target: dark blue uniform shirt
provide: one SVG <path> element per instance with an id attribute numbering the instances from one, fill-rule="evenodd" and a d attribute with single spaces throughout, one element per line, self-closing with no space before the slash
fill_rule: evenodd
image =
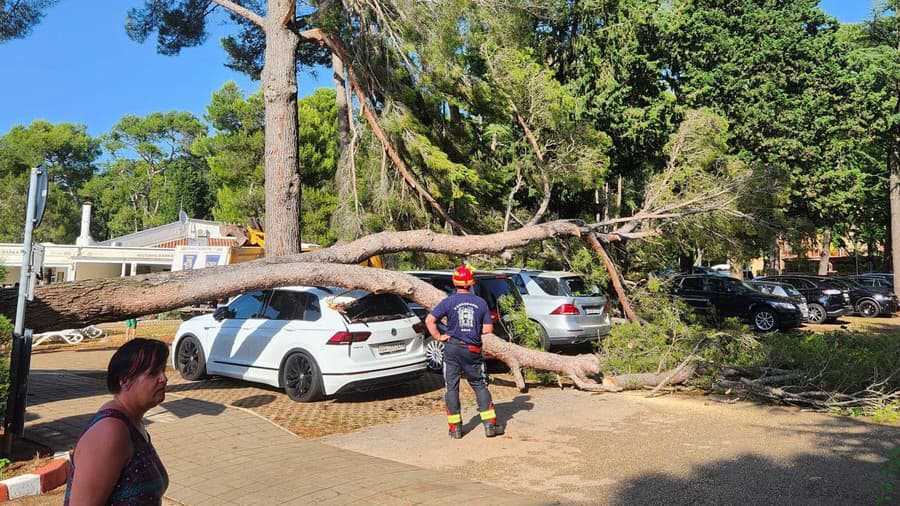
<path id="1" fill-rule="evenodd" d="M 492 323 L 492 319 L 486 302 L 479 296 L 469 293 L 457 293 L 451 295 L 439 303 L 430 313 L 439 321 L 446 316 L 447 320 L 447 334 L 472 345 L 481 346 L 481 335 L 482 325 Z"/>

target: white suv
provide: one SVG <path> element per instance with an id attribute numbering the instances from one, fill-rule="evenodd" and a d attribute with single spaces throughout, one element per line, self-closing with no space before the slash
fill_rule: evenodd
<path id="1" fill-rule="evenodd" d="M 607 298 L 595 287 L 587 284 L 583 278 L 576 273 L 519 269 L 503 269 L 511 278 L 522 297 L 528 317 L 540 324 L 541 344 L 545 350 L 555 345 L 574 344 L 590 341 L 597 341 L 609 333 L 611 325 Z"/>
<path id="2" fill-rule="evenodd" d="M 172 345 L 173 366 L 188 380 L 196 380 L 208 375 L 217 375 L 263 383 L 284 389 L 292 400 L 304 402 L 319 400 L 326 395 L 399 383 L 419 376 L 425 369 L 423 325 L 399 296 L 330 287 L 286 287 L 243 294 L 209 314 L 190 319 L 180 325 Z"/>

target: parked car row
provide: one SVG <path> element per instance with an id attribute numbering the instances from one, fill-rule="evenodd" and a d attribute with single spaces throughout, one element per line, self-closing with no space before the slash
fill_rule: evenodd
<path id="1" fill-rule="evenodd" d="M 673 294 L 683 300 L 701 314 L 713 314 L 718 317 L 736 317 L 751 324 L 759 331 L 766 331 L 797 326 L 802 321 L 819 324 L 853 313 L 866 317 L 873 317 L 897 312 L 900 307 L 897 297 L 890 288 L 866 280 L 873 279 L 865 276 L 830 277 L 801 274 L 789 274 L 759 277 L 747 282 L 710 273 L 675 276 L 670 285 Z"/>
<path id="2" fill-rule="evenodd" d="M 216 375 L 267 384 L 284 390 L 291 399 L 303 402 L 314 401 L 333 394 L 370 389 L 405 382 L 422 374 L 426 369 L 441 370 L 443 363 L 443 343 L 433 340 L 424 327 L 425 308 L 394 295 L 330 287 L 297 286 L 250 292 L 237 296 L 226 305 L 182 323 L 172 343 L 173 366 L 187 380 L 198 380 L 208 375 Z M 513 339 L 500 300 L 503 296 L 512 297 L 540 327 L 541 344 L 545 347 L 600 339 L 608 333 L 611 326 L 607 299 L 575 273 L 511 270 L 503 272 L 475 272 L 474 293 L 486 299 L 494 324 L 494 334 L 503 339 Z M 452 271 L 408 271 L 408 273 L 448 293 L 453 293 Z"/>
<path id="3" fill-rule="evenodd" d="M 673 294 L 689 305 L 698 313 L 718 318 L 736 317 L 753 325 L 755 329 L 765 332 L 799 326 L 803 317 L 801 310 L 797 303 L 787 296 L 776 295 L 759 290 L 735 278 L 706 274 L 676 275 L 670 286 Z"/>
<path id="4" fill-rule="evenodd" d="M 226 305 L 186 321 L 179 327 L 172 345 L 173 365 L 185 379 L 197 380 L 211 374 L 281 387 L 293 401 L 312 401 L 338 393 L 382 387 L 414 379 L 426 370 L 442 370 L 444 345 L 425 333 L 426 308 L 395 295 L 330 287 L 297 286 L 255 291 L 237 296 Z M 668 282 L 673 295 L 683 300 L 698 312 L 724 318 L 737 317 L 763 332 L 795 327 L 803 321 L 819 324 L 852 312 L 869 317 L 897 312 L 899 305 L 886 276 L 870 275 L 831 277 L 791 274 L 763 277 L 746 282 L 713 272 L 701 271 L 695 274 L 676 275 Z M 501 298 L 510 296 L 538 326 L 542 348 L 601 340 L 611 329 L 608 298 L 575 273 L 521 269 L 507 269 L 494 272 L 476 271 L 473 292 L 486 300 L 494 323 L 494 333 L 504 340 L 514 340 Z M 450 294 L 455 291 L 450 270 L 425 270 L 406 272 Z"/>

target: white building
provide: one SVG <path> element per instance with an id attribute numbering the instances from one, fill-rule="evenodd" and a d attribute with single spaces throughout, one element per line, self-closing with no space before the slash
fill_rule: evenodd
<path id="1" fill-rule="evenodd" d="M 42 276 L 44 282 L 76 281 L 85 279 L 123 277 L 171 270 L 177 246 L 237 246 L 238 240 L 224 236 L 220 233 L 220 222 L 192 219 L 183 214 L 180 221 L 97 243 L 92 240 L 89 233 L 91 205 L 86 203 L 82 211 L 81 234 L 74 245 L 60 245 L 49 243 L 42 243 L 45 249 Z M 0 286 L 12 285 L 19 281 L 23 252 L 23 244 L 9 243 L 0 243 L 0 263 L 7 271 L 5 278 L 0 281 Z"/>

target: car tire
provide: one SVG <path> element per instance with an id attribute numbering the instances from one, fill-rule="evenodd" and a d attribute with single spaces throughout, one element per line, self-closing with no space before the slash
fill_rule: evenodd
<path id="1" fill-rule="evenodd" d="M 828 319 L 827 311 L 823 305 L 812 303 L 808 305 L 808 315 L 807 322 L 814 324 L 820 324 L 825 323 Z"/>
<path id="2" fill-rule="evenodd" d="M 551 346 L 551 342 L 550 341 L 549 336 L 545 328 L 541 325 L 537 323 L 538 329 L 538 334 L 540 347 L 545 351 L 549 351 Z"/>
<path id="3" fill-rule="evenodd" d="M 443 372 L 444 353 L 445 343 L 429 338 L 425 345 L 425 350 L 426 366 L 428 371 L 439 373 Z"/>
<path id="4" fill-rule="evenodd" d="M 871 299 L 862 299 L 857 305 L 856 309 L 858 314 L 863 317 L 870 318 L 879 316 L 881 309 L 877 302 Z"/>
<path id="5" fill-rule="evenodd" d="M 762 308 L 755 311 L 752 316 L 752 321 L 755 328 L 761 332 L 769 332 L 778 328 L 778 320 L 777 315 L 772 309 L 765 307 L 767 308 Z"/>
<path id="6" fill-rule="evenodd" d="M 206 371 L 205 356 L 202 347 L 196 337 L 192 336 L 185 336 L 179 343 L 176 352 L 176 368 L 184 379 L 192 381 L 203 379 L 206 375 Z"/>
<path id="7" fill-rule="evenodd" d="M 313 358 L 305 352 L 297 352 L 291 354 L 285 359 L 281 369 L 281 383 L 288 397 L 297 402 L 312 402 L 320 400 L 324 397 L 323 392 L 322 376 L 319 367 Z"/>

